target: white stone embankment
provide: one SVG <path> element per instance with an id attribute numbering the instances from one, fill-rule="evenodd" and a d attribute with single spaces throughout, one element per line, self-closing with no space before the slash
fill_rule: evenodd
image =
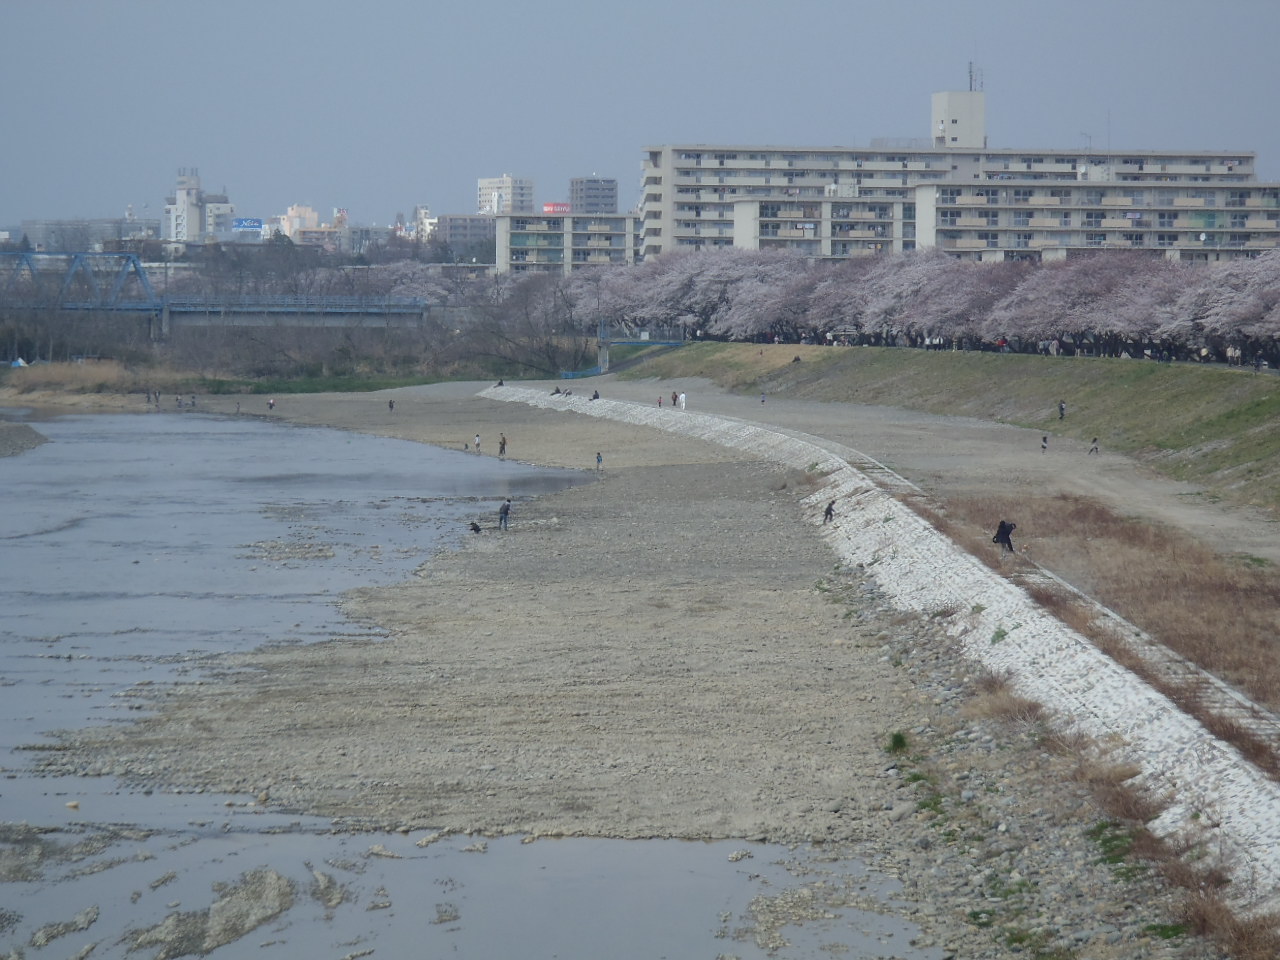
<path id="1" fill-rule="evenodd" d="M 1169 805 L 1152 827 L 1166 835 L 1193 835 L 1209 856 L 1218 856 L 1234 878 L 1233 893 L 1240 906 L 1270 911 L 1280 906 L 1280 785 L 1264 776 L 1229 745 L 1217 739 L 1165 697 L 1036 604 L 1026 592 L 963 551 L 887 491 L 883 485 L 911 486 L 873 461 L 823 440 L 731 418 L 641 404 L 502 386 L 482 391 L 483 397 L 646 426 L 740 450 L 789 467 L 826 475 L 824 487 L 806 499 L 813 517 L 843 562 L 863 566 L 897 607 L 941 619 L 968 656 L 1009 679 L 1017 692 L 1042 704 L 1061 727 L 1081 732 L 1111 750 L 1111 758 L 1133 763 L 1143 771 L 1136 780 L 1153 795 L 1168 797 Z M 830 499 L 838 501 L 835 522 L 821 526 L 821 510 Z M 867 474 L 880 476 L 880 487 Z"/>

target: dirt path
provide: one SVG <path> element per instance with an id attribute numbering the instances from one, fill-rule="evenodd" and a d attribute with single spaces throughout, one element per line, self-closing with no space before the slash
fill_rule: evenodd
<path id="1" fill-rule="evenodd" d="M 693 409 L 775 425 L 845 444 L 880 462 L 942 501 L 954 497 L 981 497 L 997 490 L 1002 496 L 1070 494 L 1097 499 L 1122 516 L 1140 517 L 1178 527 L 1222 552 L 1262 557 L 1280 565 L 1280 530 L 1275 519 L 1258 511 L 1217 502 L 1198 486 L 1171 480 L 1127 457 L 1104 451 L 1090 456 L 1088 443 L 1049 435 L 1048 452 L 1041 453 L 1039 431 L 962 417 L 945 417 L 895 408 L 788 400 L 784 397 L 735 396 L 704 380 L 664 382 L 625 381 L 607 377 L 600 378 L 602 396 L 656 404 L 658 395 L 684 390 Z M 1034 536 L 1034 524 L 1024 517 L 1018 525 L 1023 537 Z"/>

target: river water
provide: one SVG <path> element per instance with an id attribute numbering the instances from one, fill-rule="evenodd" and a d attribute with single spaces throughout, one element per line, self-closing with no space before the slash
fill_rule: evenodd
<path id="1" fill-rule="evenodd" d="M 210 793 L 135 791 L 111 778 L 41 777 L 29 769 L 30 748 L 49 744 L 48 731 L 132 720 L 137 685 L 198 680 L 220 654 L 276 644 L 368 635 L 371 628 L 344 620 L 335 603 L 348 588 L 402 581 L 435 552 L 458 544 L 472 519 L 491 526 L 502 498 L 519 500 L 591 480 L 589 474 L 551 470 L 348 432 L 189 413 L 69 416 L 34 424 L 51 442 L 17 457 L 0 458 L 0 605 L 0 821 L 39 828 L 43 853 L 32 861 L 30 835 L 5 827 L 0 862 L 13 864 L 0 887 L 0 955 L 112 958 L 185 955 L 172 945 L 130 951 L 138 931 L 209 907 L 223 886 L 262 866 L 285 876 L 298 892 L 292 907 L 241 938 L 213 950 L 212 957 L 421 957 L 800 958 L 830 954 L 936 960 L 939 949 L 909 946 L 915 929 L 880 913 L 847 909 L 780 931 L 788 944 L 770 954 L 754 937 L 753 901 L 798 890 L 818 870 L 807 852 L 740 842 L 497 839 L 339 833 L 327 820 L 286 815 Z M 844 861 L 840 879 L 890 899 L 895 885 Z M 313 892 L 320 873 L 342 890 L 338 900 Z M 78 915 L 95 917 L 80 930 L 59 929 Z M 5 419 L 24 419 L 26 411 L 6 410 Z"/>

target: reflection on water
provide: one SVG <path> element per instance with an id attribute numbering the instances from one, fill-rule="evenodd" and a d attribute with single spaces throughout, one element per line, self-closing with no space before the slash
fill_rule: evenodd
<path id="1" fill-rule="evenodd" d="M 401 580 L 433 553 L 457 543 L 473 518 L 491 523 L 499 502 L 560 489 L 587 477 L 363 435 L 237 418 L 157 414 L 68 417 L 38 425 L 53 441 L 18 457 L 0 458 L 0 476 L 9 509 L 1 512 L 0 751 L 2 820 L 47 827 L 38 868 L 4 886 L 0 933 L 0 952 L 29 946 L 33 932 L 96 906 L 99 920 L 61 941 L 70 953 L 96 942 L 93 958 L 125 957 L 130 946 L 124 934 L 211 906 L 214 887 L 265 865 L 292 883 L 294 905 L 249 935 L 214 951 L 213 956 L 330 956 L 613 957 L 766 956 L 750 939 L 738 939 L 752 897 L 775 894 L 800 882 L 778 863 L 792 853 L 759 845 L 581 840 L 539 841 L 445 838 L 419 847 L 423 835 L 330 834 L 328 822 L 273 813 L 244 801 L 192 792 L 137 793 L 108 778 L 42 778 L 28 774 L 22 748 L 51 730 L 129 719 L 120 693 L 139 683 L 194 678 L 218 653 L 368 633 L 343 619 L 333 603 L 346 588 Z M 775 956 L 810 956 L 832 937 L 859 956 L 878 956 L 880 939 L 895 945 L 894 956 L 930 960 L 940 953 L 908 948 L 903 926 L 846 908 L 828 922 L 785 931 L 795 946 Z M 19 858 L 37 842 L 18 831 L 0 841 L 0 852 Z M 858 864 L 844 864 L 842 872 L 884 895 L 883 882 L 864 877 Z"/>

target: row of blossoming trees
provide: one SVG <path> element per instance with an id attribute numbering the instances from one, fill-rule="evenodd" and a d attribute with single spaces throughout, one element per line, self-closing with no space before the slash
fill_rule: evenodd
<path id="1" fill-rule="evenodd" d="M 502 341 L 504 355 L 518 361 L 519 344 L 541 343 L 542 365 L 554 365 L 552 343 L 574 342 L 572 363 L 582 359 L 602 322 L 614 340 L 641 329 L 677 329 L 683 336 L 758 341 L 848 342 L 908 346 L 935 345 L 988 349 L 1001 342 L 1013 350 L 1211 359 L 1280 360 L 1280 251 L 1234 262 L 1182 264 L 1137 253 L 1108 251 L 1059 262 L 974 263 L 931 251 L 821 263 L 779 253 L 727 250 L 662 256 L 640 266 L 583 270 L 572 273 L 449 283 L 429 268 L 409 262 L 392 264 L 363 273 L 359 282 L 369 293 L 472 306 L 477 341 Z M 331 274 L 312 278 L 319 286 L 339 282 Z"/>
<path id="2" fill-rule="evenodd" d="M 1214 357 L 1261 354 L 1273 360 L 1280 331 L 1280 252 L 1222 264 L 1180 264 L 1137 254 L 1106 252 L 1095 256 L 1042 264 L 1019 262 L 980 264 L 929 251 L 824 264 L 759 252 L 729 251 L 721 253 L 666 256 L 634 269 L 576 276 L 560 284 L 559 296 L 576 303 L 576 315 L 591 320 L 602 314 L 613 327 L 674 324 L 707 336 L 745 340 L 773 339 L 826 341 L 843 338 L 855 342 L 919 346 L 931 340 L 979 348 L 1006 339 L 1014 349 L 1034 350 L 1053 342 L 1069 352 L 1077 350 L 1114 355 L 1164 350 L 1176 356 L 1199 355 L 1203 347 Z"/>

